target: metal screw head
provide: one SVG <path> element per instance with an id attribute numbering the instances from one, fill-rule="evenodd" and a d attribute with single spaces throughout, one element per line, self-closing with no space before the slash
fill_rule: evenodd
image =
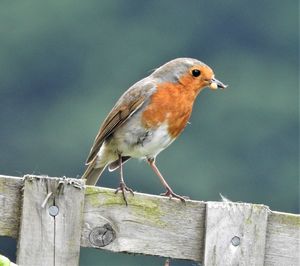
<path id="1" fill-rule="evenodd" d="M 238 246 L 240 243 L 240 238 L 238 236 L 234 236 L 231 240 L 231 244 L 234 246 Z"/>
<path id="2" fill-rule="evenodd" d="M 58 215 L 59 211 L 59 210 L 58 206 L 53 205 L 51 206 L 50 206 L 48 210 L 50 215 L 54 217 Z"/>
<path id="3" fill-rule="evenodd" d="M 104 225 L 100 227 L 96 227 L 90 232 L 89 237 L 90 242 L 95 246 L 100 247 L 101 247 L 105 246 L 109 244 L 116 238 L 116 234 L 114 230 L 111 225 L 107 223 L 107 224 Z"/>

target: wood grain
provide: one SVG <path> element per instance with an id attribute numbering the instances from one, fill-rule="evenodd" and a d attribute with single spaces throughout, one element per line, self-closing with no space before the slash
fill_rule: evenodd
<path id="1" fill-rule="evenodd" d="M 110 224 L 116 233 L 116 239 L 110 244 L 101 248 L 116 252 L 127 252 L 168 257 L 201 261 L 203 257 L 204 230 L 205 214 L 205 202 L 188 201 L 184 204 L 178 200 L 171 200 L 164 197 L 135 193 L 135 196 L 128 195 L 128 208 L 125 204 L 121 194 L 115 195 L 114 190 L 87 186 L 86 191 L 84 214 L 84 221 L 82 233 L 81 245 L 85 247 L 97 247 L 92 244 L 89 239 L 89 235 L 94 228 L 103 226 L 105 224 Z"/>
<path id="2" fill-rule="evenodd" d="M 265 265 L 275 265 L 282 266 L 280 265 L 296 266 L 300 266 L 300 216 L 298 215 L 279 212 L 271 212 L 269 216 L 268 223 L 266 238 L 266 244 Z"/>
<path id="3" fill-rule="evenodd" d="M 21 266 L 24 265 L 41 266 L 39 265 L 71 266 L 78 265 L 80 245 L 80 231 L 82 219 L 82 213 L 84 194 L 83 190 L 73 185 L 70 180 L 59 178 L 47 178 L 43 177 L 27 176 L 25 180 L 22 212 L 18 245 L 17 258 L 17 264 Z M 56 216 L 51 216 L 48 209 L 52 206 L 56 206 L 58 213 Z"/>
<path id="4" fill-rule="evenodd" d="M 244 203 L 222 202 L 207 202 L 206 221 L 206 229 L 205 252 L 204 263 L 206 266 L 215 265 L 229 266 L 236 265 L 263 265 L 264 263 L 265 244 L 266 236 L 267 221 L 269 209 L 263 205 L 248 204 Z"/>
<path id="5" fill-rule="evenodd" d="M 16 177 L 12 177 L 0 175 L 0 236 L 6 236 L 10 237 L 17 238 L 19 228 L 20 210 L 21 194 L 21 190 L 23 186 L 23 179 Z"/>
<path id="6" fill-rule="evenodd" d="M 55 197 L 55 203 L 59 206 L 59 214 L 56 218 L 56 231 L 57 247 L 62 250 L 58 263 L 64 263 L 67 257 L 73 264 L 66 263 L 63 265 L 77 265 L 68 254 L 74 254 L 74 258 L 78 258 L 79 246 L 86 247 L 99 248 L 115 252 L 125 252 L 193 260 L 199 262 L 203 262 L 205 247 L 206 265 L 219 265 L 212 263 L 223 254 L 228 254 L 227 261 L 235 262 L 238 258 L 239 262 L 248 260 L 250 265 L 259 265 L 263 259 L 265 265 L 299 265 L 300 215 L 269 211 L 266 221 L 266 206 L 240 203 L 187 201 L 186 206 L 177 200 L 170 200 L 164 197 L 135 193 L 134 197 L 128 195 L 129 206 L 126 207 L 120 194 L 116 195 L 112 189 L 88 186 L 81 189 L 74 184 L 64 184 L 64 192 Z M 20 218 L 20 206 L 23 206 L 21 230 L 19 240 L 20 249 L 19 259 L 23 251 L 22 256 L 39 260 L 37 265 L 54 265 L 44 263 L 53 259 L 53 246 L 54 218 L 49 215 L 48 209 L 54 200 L 51 196 L 42 209 L 41 207 L 47 194 L 57 186 L 58 178 L 32 177 L 34 182 L 26 180 L 23 203 L 21 193 L 24 179 L 14 177 L 0 176 L 0 235 L 17 238 Z M 239 246 L 232 246 L 231 241 L 234 234 L 239 236 L 241 241 Z M 218 251 L 214 257 L 210 255 L 215 246 Z M 80 229 L 80 219 L 84 220 Z M 30 260 L 30 265 L 36 265 Z M 225 265 L 223 260 L 220 265 Z M 40 223 L 35 222 L 38 218 Z M 223 238 L 225 243 L 220 242 Z"/>

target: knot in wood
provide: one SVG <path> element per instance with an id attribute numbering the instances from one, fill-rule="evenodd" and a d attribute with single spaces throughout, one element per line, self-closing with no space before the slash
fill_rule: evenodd
<path id="1" fill-rule="evenodd" d="M 109 244 L 116 238 L 116 234 L 111 225 L 107 223 L 107 224 L 104 225 L 100 227 L 97 227 L 93 228 L 89 235 L 89 240 L 92 245 L 99 247 L 103 247 Z"/>

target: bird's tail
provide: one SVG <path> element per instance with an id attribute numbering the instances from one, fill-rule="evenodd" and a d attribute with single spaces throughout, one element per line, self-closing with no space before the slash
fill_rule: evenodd
<path id="1" fill-rule="evenodd" d="M 82 176 L 81 178 L 84 179 L 86 179 L 86 185 L 96 185 L 96 184 L 102 173 L 105 170 L 106 166 L 106 165 L 102 167 L 96 167 L 96 157 L 88 166 L 86 170 Z"/>

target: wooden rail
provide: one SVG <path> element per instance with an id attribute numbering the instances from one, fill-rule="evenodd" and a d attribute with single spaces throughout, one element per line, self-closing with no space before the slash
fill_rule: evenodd
<path id="1" fill-rule="evenodd" d="M 207 265 L 299 265 L 300 215 L 270 211 L 267 206 L 254 204 L 226 202 L 204 202 L 188 200 L 185 205 L 177 200 L 170 200 L 164 197 L 135 193 L 135 196 L 128 195 L 128 208 L 124 203 L 121 195 L 115 195 L 114 190 L 100 187 L 85 186 L 81 180 L 28 175 L 23 178 L 4 176 L 0 176 L 0 235 L 18 238 L 17 265 L 40 265 L 71 266 L 78 265 L 80 246 L 109 250 L 115 252 L 125 252 L 192 260 Z"/>

